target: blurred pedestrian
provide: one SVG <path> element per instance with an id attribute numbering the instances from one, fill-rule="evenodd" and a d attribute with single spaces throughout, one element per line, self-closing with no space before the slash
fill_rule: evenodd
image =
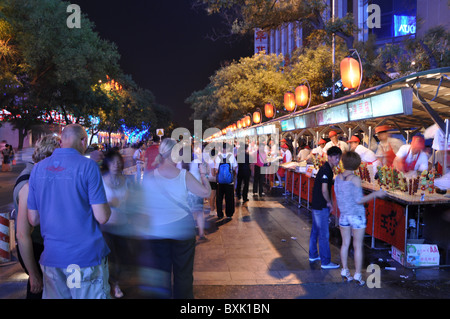
<path id="1" fill-rule="evenodd" d="M 361 157 L 354 151 L 349 151 L 342 155 L 342 161 L 345 171 L 337 176 L 335 180 L 335 189 L 336 199 L 340 212 L 339 223 L 342 240 L 342 244 L 340 252 L 342 265 L 341 276 L 350 281 L 354 279 L 362 285 L 365 284 L 361 274 L 363 259 L 363 243 L 366 225 L 366 217 L 364 203 L 377 198 L 383 197 L 385 193 L 382 189 L 363 197 L 363 191 L 361 185 L 361 179 L 353 173 L 357 170 L 361 163 Z M 351 238 L 353 237 L 353 242 L 355 266 L 355 273 L 353 277 L 350 274 L 347 261 Z"/>
<path id="2" fill-rule="evenodd" d="M 107 244 L 111 251 L 109 258 L 109 268 L 110 280 L 115 297 L 119 298 L 123 297 L 123 293 L 119 285 L 119 279 L 122 269 L 124 252 L 127 248 L 127 235 L 129 235 L 126 228 L 128 222 L 126 210 L 126 201 L 128 197 L 129 187 L 128 181 L 123 174 L 124 160 L 122 156 L 117 150 L 108 151 L 103 160 L 103 182 L 108 202 L 111 209 L 111 215 L 107 223 L 101 226 L 102 231 Z"/>
<path id="3" fill-rule="evenodd" d="M 188 205 L 190 209 L 197 224 L 199 238 L 200 242 L 206 240 L 205 233 L 204 234 L 205 222 L 203 209 L 204 203 L 204 198 L 196 195 L 189 191 L 188 194 Z M 190 162 L 181 161 L 177 168 L 186 170 L 191 173 L 194 178 L 201 183 L 200 165 L 205 165 L 204 169 L 207 174 L 207 164 L 202 162 L 202 158 L 201 149 L 195 149 L 191 147 L 192 152 L 190 155 L 191 157 Z"/>
<path id="4" fill-rule="evenodd" d="M 104 159 L 104 155 L 102 151 L 100 150 L 98 145 L 96 143 L 93 147 L 94 151 L 90 153 L 90 159 L 94 160 L 101 168 L 103 160 Z"/>
<path id="5" fill-rule="evenodd" d="M 249 145 L 245 144 L 244 150 L 244 154 L 242 156 L 239 152 L 243 152 L 240 149 L 238 152 L 238 167 L 237 180 L 236 195 L 238 200 L 242 199 L 241 198 L 241 190 L 242 192 L 242 198 L 244 203 L 248 201 L 248 197 L 249 183 L 251 175 L 250 162 Z M 242 187 L 242 182 L 243 184 L 243 190 Z"/>
<path id="6" fill-rule="evenodd" d="M 342 153 L 341 148 L 334 146 L 327 150 L 327 160 L 317 173 L 316 176 L 313 189 L 312 206 L 312 224 L 309 247 L 309 259 L 311 262 L 321 260 L 321 268 L 326 269 L 339 268 L 339 265 L 331 262 L 331 255 L 329 243 L 329 218 L 330 212 L 333 208 L 331 192 L 333 181 L 333 173 L 332 169 L 339 164 Z M 317 242 L 319 246 L 319 251 L 317 251 Z"/>
<path id="7" fill-rule="evenodd" d="M 172 296 L 177 299 L 188 299 L 193 298 L 193 270 L 195 251 L 195 225 L 191 211 L 188 205 L 188 192 L 205 199 L 210 195 L 210 185 L 206 175 L 206 171 L 203 165 L 199 166 L 200 182 L 189 172 L 184 169 L 178 169 L 175 162 L 180 154 L 172 154 L 173 149 L 177 142 L 169 138 L 165 138 L 160 145 L 158 158 L 159 166 L 144 177 L 143 184 L 142 202 L 148 216 L 148 228 L 146 236 L 151 239 L 149 255 L 155 258 L 158 268 L 168 274 L 162 277 L 167 281 L 166 286 L 169 290 L 173 287 L 173 291 Z M 173 276 L 173 286 L 170 281 Z M 145 250 L 140 252 L 145 254 Z"/>
<path id="8" fill-rule="evenodd" d="M 254 167 L 253 186 L 253 196 L 259 195 L 261 197 L 265 195 L 263 187 L 264 183 L 264 176 L 261 172 L 262 167 L 264 167 L 267 160 L 266 144 L 262 141 L 258 142 L 258 147 L 256 153 L 256 162 Z"/>
<path id="9" fill-rule="evenodd" d="M 137 149 L 134 153 L 133 158 L 135 160 L 136 166 L 136 182 L 140 183 L 142 178 L 143 170 L 144 172 L 145 156 L 145 147 L 146 147 L 145 143 L 141 142 L 138 145 Z"/>
<path id="10" fill-rule="evenodd" d="M 11 154 L 10 145 L 8 144 L 7 143 L 2 151 L 2 154 L 3 158 L 2 167 L 1 171 L 4 172 L 11 171 Z"/>
<path id="11" fill-rule="evenodd" d="M 77 124 L 72 124 L 65 127 L 61 136 L 61 148 L 55 150 L 53 154 L 35 165 L 32 171 L 29 182 L 28 211 L 28 218 L 32 226 L 41 225 L 41 233 L 44 240 L 44 250 L 40 258 L 44 286 L 43 298 L 55 299 L 64 298 L 71 299 L 110 298 L 110 287 L 108 283 L 108 265 L 107 256 L 110 251 L 103 237 L 100 226 L 108 221 L 111 212 L 107 200 L 99 168 L 95 162 L 83 156 L 86 148 L 88 138 L 85 129 Z"/>
<path id="12" fill-rule="evenodd" d="M 27 299 L 42 299 L 43 275 L 39 265 L 39 259 L 44 249 L 43 243 L 43 239 L 41 235 L 40 226 L 33 227 L 29 224 L 28 217 L 28 210 L 27 201 L 29 189 L 28 182 L 31 172 L 35 164 L 51 155 L 55 149 L 60 147 L 60 137 L 53 135 L 47 135 L 40 138 L 36 143 L 34 152 L 32 156 L 33 162 L 26 163 L 26 167 L 19 175 L 16 181 L 13 191 L 13 200 L 16 213 L 15 220 L 17 244 L 18 244 L 17 251 L 19 261 L 29 277 L 27 283 Z"/>
<path id="13" fill-rule="evenodd" d="M 211 194 L 209 197 L 208 202 L 210 206 L 210 215 L 217 215 L 216 208 L 216 201 L 217 181 L 217 177 L 216 177 L 214 168 L 215 166 L 215 160 L 218 154 L 217 155 L 216 150 L 214 147 L 211 151 L 211 156 L 208 155 L 204 153 L 203 156 L 204 156 L 204 160 L 207 164 L 208 169 L 207 174 L 211 189 Z"/>
<path id="14" fill-rule="evenodd" d="M 148 146 L 146 150 L 144 155 L 145 163 L 145 172 L 151 171 L 152 170 L 156 168 L 156 164 L 155 160 L 159 153 L 158 154 L 159 143 L 157 143 L 152 140 L 148 142 Z"/>

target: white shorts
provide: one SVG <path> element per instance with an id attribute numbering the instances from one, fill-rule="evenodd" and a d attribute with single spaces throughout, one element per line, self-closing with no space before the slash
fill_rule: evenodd
<path id="1" fill-rule="evenodd" d="M 357 215 L 351 215 L 341 214 L 341 215 L 339 219 L 339 225 L 342 227 L 350 227 L 353 229 L 359 229 L 366 228 L 366 220 L 365 216 Z"/>

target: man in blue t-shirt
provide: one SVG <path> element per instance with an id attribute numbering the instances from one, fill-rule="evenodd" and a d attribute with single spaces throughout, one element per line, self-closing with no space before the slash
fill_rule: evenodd
<path id="1" fill-rule="evenodd" d="M 40 258 L 40 262 L 44 276 L 43 298 L 57 299 L 62 298 L 78 298 L 82 299 L 105 298 L 110 298 L 108 279 L 108 263 L 106 257 L 110 251 L 102 235 L 99 225 L 107 222 L 111 213 L 107 200 L 99 168 L 95 162 L 83 156 L 87 143 L 87 135 L 83 127 L 77 124 L 66 126 L 61 135 L 61 148 L 54 151 L 53 155 L 36 164 L 32 171 L 29 182 L 28 211 L 28 219 L 33 226 L 40 224 L 42 236 L 44 240 L 44 250 Z"/>
<path id="2" fill-rule="evenodd" d="M 309 257 L 310 263 L 321 259 L 321 268 L 328 269 L 339 268 L 339 265 L 331 262 L 331 255 L 329 243 L 329 228 L 328 224 L 330 211 L 333 208 L 331 191 L 333 182 L 333 167 L 338 166 L 341 158 L 342 152 L 340 148 L 333 145 L 327 152 L 328 159 L 322 166 L 317 173 L 314 183 L 312 201 L 312 219 L 313 219 L 310 237 L 309 252 Z M 317 250 L 317 241 L 319 246 L 319 253 Z"/>

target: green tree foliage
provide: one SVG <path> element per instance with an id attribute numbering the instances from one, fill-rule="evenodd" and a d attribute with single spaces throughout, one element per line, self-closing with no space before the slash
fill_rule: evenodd
<path id="1" fill-rule="evenodd" d="M 300 27 L 310 30 L 322 30 L 330 34 L 334 33 L 345 41 L 348 48 L 353 48 L 353 44 L 354 38 L 353 34 L 356 28 L 353 22 L 353 18 L 350 13 L 343 18 L 336 18 L 334 22 L 329 19 L 324 21 L 324 16 L 330 13 L 330 9 L 324 0 L 283 0 L 283 1 L 271 0 L 197 0 L 197 3 L 205 6 L 208 13 L 213 14 L 217 13 L 222 15 L 227 23 L 232 34 L 244 34 L 254 32 L 254 28 L 260 28 L 267 31 L 279 28 L 282 25 L 288 23 L 297 23 Z"/>
<path id="2" fill-rule="evenodd" d="M 151 92 L 141 89 L 120 69 L 119 62 L 120 57 L 115 44 L 102 39 L 94 29 L 94 24 L 82 13 L 81 28 L 68 28 L 67 19 L 69 15 L 66 11 L 70 3 L 57 0 L 41 0 L 37 1 L 19 0 L 0 0 L 0 83 L 3 93 L 0 97 L 0 105 L 11 113 L 10 120 L 19 131 L 19 137 L 24 135 L 37 120 L 41 116 L 48 114 L 53 110 L 61 111 L 69 122 L 67 117 L 70 113 L 83 125 L 89 127 L 91 117 L 99 116 L 105 122 L 100 124 L 110 132 L 115 131 L 123 124 L 137 128 L 143 125 L 156 125 L 157 118 L 153 108 L 158 108 L 159 113 L 162 107 L 155 107 L 156 103 Z M 107 82 L 107 75 L 121 84 L 122 90 L 107 91 L 100 84 Z"/>
<path id="3" fill-rule="evenodd" d="M 287 78 L 283 76 L 284 64 L 284 59 L 282 55 L 267 55 L 262 53 L 257 54 L 252 57 L 241 58 L 238 62 L 234 61 L 227 66 L 220 68 L 210 79 L 210 83 L 207 87 L 200 91 L 194 92 L 186 101 L 194 110 L 194 119 L 201 119 L 210 125 L 214 124 L 220 126 L 227 125 L 240 119 L 249 112 L 253 112 L 255 107 L 262 106 L 271 100 L 275 101 L 275 106 L 281 109 L 281 103 L 285 91 L 289 89 L 289 83 Z"/>

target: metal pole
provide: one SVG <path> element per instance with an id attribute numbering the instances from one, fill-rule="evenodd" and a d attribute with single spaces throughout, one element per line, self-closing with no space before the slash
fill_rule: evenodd
<path id="1" fill-rule="evenodd" d="M 447 164 L 448 166 L 447 159 L 447 153 L 449 152 L 448 148 L 448 144 L 449 140 L 448 141 L 449 131 L 449 119 L 446 119 L 445 122 L 446 129 L 445 136 L 445 140 L 444 138 L 445 143 L 444 150 L 444 161 L 443 174 L 444 176 L 447 172 Z"/>
<path id="2" fill-rule="evenodd" d="M 332 37 L 332 100 L 336 99 L 335 98 L 335 35 L 333 32 Z M 334 24 L 335 20 L 335 0 L 332 0 L 332 21 Z"/>

